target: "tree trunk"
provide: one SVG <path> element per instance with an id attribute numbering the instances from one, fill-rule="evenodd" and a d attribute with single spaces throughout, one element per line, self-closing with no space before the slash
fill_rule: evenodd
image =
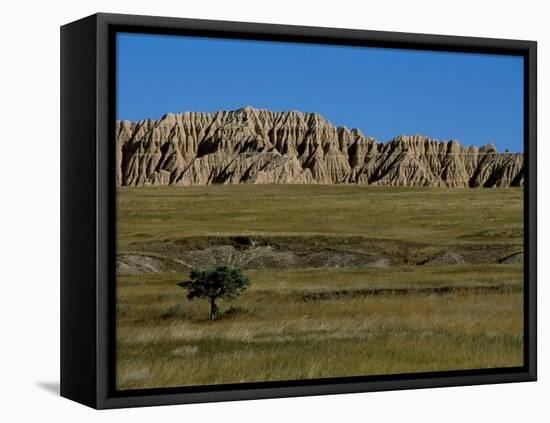
<path id="1" fill-rule="evenodd" d="M 210 321 L 212 322 L 216 319 L 217 315 L 218 309 L 217 305 L 215 303 L 215 299 L 213 298 L 211 298 L 210 303 Z"/>

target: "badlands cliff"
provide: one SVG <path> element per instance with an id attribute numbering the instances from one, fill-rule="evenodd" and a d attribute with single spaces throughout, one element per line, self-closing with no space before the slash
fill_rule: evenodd
<path id="1" fill-rule="evenodd" d="M 441 142 L 421 135 L 399 136 L 385 143 L 363 135 L 360 130 L 334 126 L 319 114 L 294 111 L 277 112 L 247 108 L 209 113 L 187 112 L 180 114 L 167 114 L 158 120 L 118 121 L 116 125 L 116 181 L 118 186 L 191 185 L 254 183 L 258 184 L 273 183 L 365 184 L 387 186 L 482 187 L 524 186 L 524 159 L 522 153 L 498 153 L 492 144 L 481 147 L 465 147 L 455 140 Z"/>

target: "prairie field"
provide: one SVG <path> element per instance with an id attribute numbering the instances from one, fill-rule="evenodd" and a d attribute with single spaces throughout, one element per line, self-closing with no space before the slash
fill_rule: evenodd
<path id="1" fill-rule="evenodd" d="M 523 366 L 523 190 L 514 188 L 490 189 L 392 188 L 384 187 L 325 185 L 228 185 L 199 187 L 118 188 L 117 195 L 117 389 L 131 389 L 402 373 Z M 221 312 L 217 321 L 209 322 L 209 302 L 199 299 L 190 301 L 178 283 L 187 280 L 191 269 L 224 264 L 238 266 L 251 282 L 249 289 L 232 301 L 219 300 Z"/>

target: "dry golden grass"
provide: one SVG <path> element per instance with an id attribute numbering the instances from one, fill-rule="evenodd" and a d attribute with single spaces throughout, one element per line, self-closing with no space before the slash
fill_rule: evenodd
<path id="1" fill-rule="evenodd" d="M 195 236 L 230 235 L 316 235 L 361 236 L 438 244 L 461 241 L 468 242 L 506 242 L 521 243 L 523 231 L 523 188 L 479 189 L 402 188 L 347 185 L 251 185 L 245 184 L 198 187 L 118 188 L 117 193 L 117 240 L 123 249 L 133 242 L 156 240 L 166 241 Z"/>
<path id="2" fill-rule="evenodd" d="M 523 362 L 523 324 L 522 263 L 473 265 L 395 266 L 376 268 L 341 268 L 243 269 L 253 285 L 233 303 L 220 302 L 221 309 L 240 308 L 210 325 L 207 302 L 189 301 L 177 283 L 187 278 L 186 273 L 164 273 L 117 277 L 117 388 L 129 389 L 348 376 L 521 366 Z M 117 190 L 117 251 L 146 251 L 149 245 L 169 246 L 192 237 L 239 235 L 291 236 L 315 249 L 314 236 L 327 238 L 362 236 L 382 242 L 387 255 L 398 254 L 403 245 L 417 243 L 428 252 L 475 246 L 478 251 L 504 245 L 503 251 L 518 252 L 523 248 L 522 189 L 462 189 L 384 188 L 357 186 L 263 186 L 239 185 L 177 188 L 122 188 Z M 399 294 L 369 295 L 372 289 L 400 289 Z M 463 291 L 444 294 L 436 289 L 463 287 Z M 348 248 L 369 248 L 358 245 Z"/>
<path id="3" fill-rule="evenodd" d="M 412 273 L 404 269 L 304 269 L 280 272 L 284 283 L 274 283 L 274 273 L 268 270 L 253 270 L 254 285 L 234 304 L 242 307 L 241 313 L 225 317 L 212 324 L 208 323 L 208 305 L 199 301 L 188 301 L 183 290 L 176 285 L 186 275 L 166 274 L 119 277 L 118 302 L 118 387 L 122 389 L 330 377 L 460 369 L 521 366 L 523 361 L 521 265 L 502 266 L 465 266 L 464 271 L 422 268 Z M 498 293 L 465 293 L 457 295 L 423 295 L 355 297 L 351 295 L 333 301 L 305 302 L 300 300 L 302 293 L 318 291 L 316 276 L 328 281 L 333 276 L 337 284 L 352 289 L 391 283 L 404 287 L 437 287 L 445 279 L 449 285 L 467 282 L 471 287 L 505 283 L 517 287 L 517 291 Z M 226 310 L 232 303 L 220 303 Z"/>

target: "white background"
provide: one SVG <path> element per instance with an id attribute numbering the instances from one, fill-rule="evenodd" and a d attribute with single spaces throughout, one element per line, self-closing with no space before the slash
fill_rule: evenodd
<path id="1" fill-rule="evenodd" d="M 539 162 L 543 164 L 550 155 L 550 135 L 549 130 L 550 34 L 545 1 L 472 1 L 468 0 L 442 1 L 409 0 L 376 2 L 364 1 L 311 1 L 289 0 L 259 1 L 231 0 L 223 1 L 107 0 L 59 2 L 18 0 L 2 2 L 0 65 L 1 142 L 0 161 L 1 224 L 0 365 L 0 420 L 7 422 L 32 420 L 85 422 L 98 419 L 109 421 L 204 422 L 298 421 L 353 421 L 491 422 L 550 421 L 548 367 L 544 356 L 548 351 L 549 307 L 547 281 L 549 274 L 548 226 L 545 219 L 549 211 L 550 166 L 539 166 L 539 382 L 529 383 L 299 398 L 107 411 L 95 411 L 57 396 L 59 376 L 59 51 L 59 26 L 98 11 L 259 22 L 538 40 L 539 46 Z"/>

